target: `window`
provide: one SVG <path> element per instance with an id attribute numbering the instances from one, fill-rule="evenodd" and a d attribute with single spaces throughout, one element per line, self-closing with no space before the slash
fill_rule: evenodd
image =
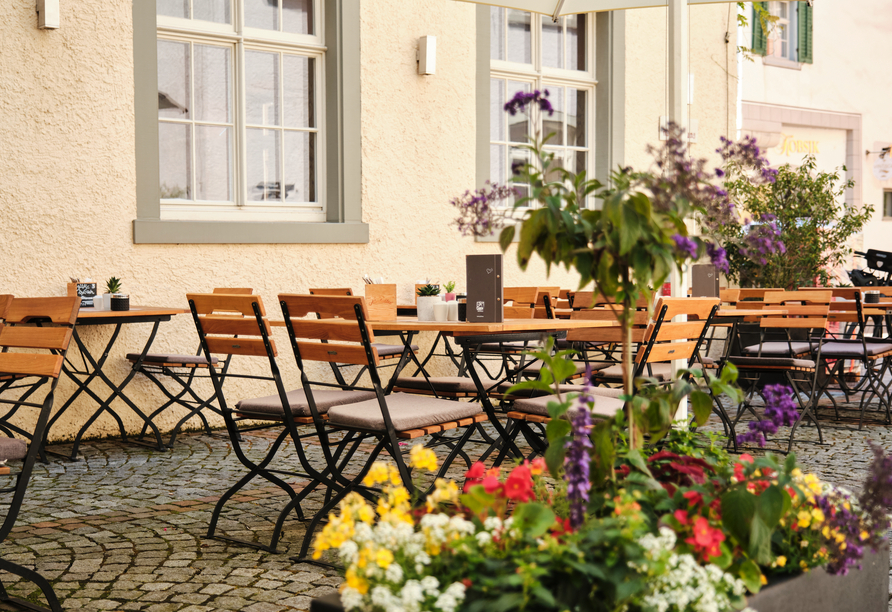
<path id="1" fill-rule="evenodd" d="M 884 190 L 883 195 L 883 214 L 884 218 L 892 218 L 892 190 Z"/>
<path id="2" fill-rule="evenodd" d="M 753 51 L 768 58 L 800 64 L 813 62 L 812 55 L 812 7 L 805 2 L 791 1 L 774 1 L 755 4 L 768 12 L 773 19 L 763 23 L 763 18 L 759 11 L 754 9 L 752 26 L 753 36 Z"/>
<path id="3" fill-rule="evenodd" d="M 134 243 L 368 243 L 368 226 L 361 221 L 360 97 L 346 93 L 360 89 L 359 0 L 143 0 L 133 3 L 137 162 L 137 216 L 134 227 Z"/>
<path id="4" fill-rule="evenodd" d="M 322 135 L 316 119 L 321 100 L 320 66 L 324 60 L 324 42 L 318 23 L 320 0 L 224 0 L 159 0 L 157 4 L 158 21 L 159 157 L 162 219 L 220 219 L 236 213 L 241 218 L 325 222 L 324 195 L 319 188 Z"/>
<path id="5" fill-rule="evenodd" d="M 593 29 L 590 14 L 561 18 L 556 24 L 551 18 L 521 11 L 491 7 L 490 16 L 490 181 L 501 183 L 509 181 L 513 164 L 526 161 L 529 157 L 523 147 L 532 129 L 525 115 L 510 116 L 502 110 L 505 104 L 518 91 L 547 90 L 555 113 L 541 118 L 543 124 L 538 128 L 545 134 L 553 134 L 545 147 L 556 154 L 556 161 L 569 170 L 576 172 L 586 171 L 590 176 L 593 161 L 592 138 L 589 128 L 592 124 L 595 79 L 591 34 Z"/>

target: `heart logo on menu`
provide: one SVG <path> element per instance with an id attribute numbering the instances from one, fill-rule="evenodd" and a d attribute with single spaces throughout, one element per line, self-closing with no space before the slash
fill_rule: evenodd
<path id="1" fill-rule="evenodd" d="M 491 274 L 493 272 L 493 268 L 489 268 L 485 271 L 487 271 L 487 274 Z"/>

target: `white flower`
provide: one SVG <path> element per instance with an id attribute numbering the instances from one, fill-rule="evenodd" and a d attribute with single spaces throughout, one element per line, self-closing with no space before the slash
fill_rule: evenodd
<path id="1" fill-rule="evenodd" d="M 372 588 L 370 595 L 372 604 L 383 608 L 389 612 L 403 612 L 403 608 L 388 587 L 383 585 L 379 585 Z"/>
<path id="2" fill-rule="evenodd" d="M 400 563 L 392 562 L 385 571 L 385 579 L 391 582 L 396 583 L 401 583 L 404 577 L 404 573 Z"/>
<path id="3" fill-rule="evenodd" d="M 483 526 L 486 530 L 492 532 L 496 532 L 502 529 L 502 521 L 497 517 L 489 517 L 484 520 Z"/>
<path id="4" fill-rule="evenodd" d="M 425 592 L 427 596 L 435 597 L 439 595 L 439 581 L 435 577 L 431 576 L 425 576 L 421 581 L 421 586 Z"/>
<path id="5" fill-rule="evenodd" d="M 346 587 L 340 592 L 340 596 L 343 607 L 347 610 L 359 608 L 363 605 L 363 597 L 357 590 L 350 587 Z"/>
<path id="6" fill-rule="evenodd" d="M 477 541 L 478 545 L 482 547 L 488 544 L 493 539 L 489 532 L 483 531 L 477 533 L 475 537 Z"/>

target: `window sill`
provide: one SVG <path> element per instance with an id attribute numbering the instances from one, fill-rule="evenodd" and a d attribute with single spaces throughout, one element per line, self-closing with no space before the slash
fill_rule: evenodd
<path id="1" fill-rule="evenodd" d="M 135 219 L 133 223 L 133 240 L 135 244 L 353 244 L 364 244 L 369 242 L 369 229 L 366 223 L 321 223 L 196 221 Z"/>
<path id="2" fill-rule="evenodd" d="M 785 59 L 774 56 L 763 56 L 763 65 L 767 66 L 783 68 L 794 70 L 802 70 L 802 63 L 793 61 L 788 59 Z"/>

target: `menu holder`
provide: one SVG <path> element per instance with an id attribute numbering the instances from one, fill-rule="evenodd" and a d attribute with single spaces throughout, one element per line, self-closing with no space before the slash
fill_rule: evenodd
<path id="1" fill-rule="evenodd" d="M 396 284 L 367 284 L 365 287 L 365 300 L 370 320 L 385 321 L 391 321 L 397 319 L 397 288 Z"/>
<path id="2" fill-rule="evenodd" d="M 93 298 L 97 296 L 97 283 L 75 283 L 69 282 L 67 285 L 67 296 L 79 296 L 81 299 L 80 307 L 90 307 L 94 306 Z"/>
<path id="3" fill-rule="evenodd" d="M 503 262 L 501 253 L 492 255 L 466 255 L 467 298 L 466 315 L 468 321 L 475 322 L 501 323 L 504 317 L 503 304 Z"/>

